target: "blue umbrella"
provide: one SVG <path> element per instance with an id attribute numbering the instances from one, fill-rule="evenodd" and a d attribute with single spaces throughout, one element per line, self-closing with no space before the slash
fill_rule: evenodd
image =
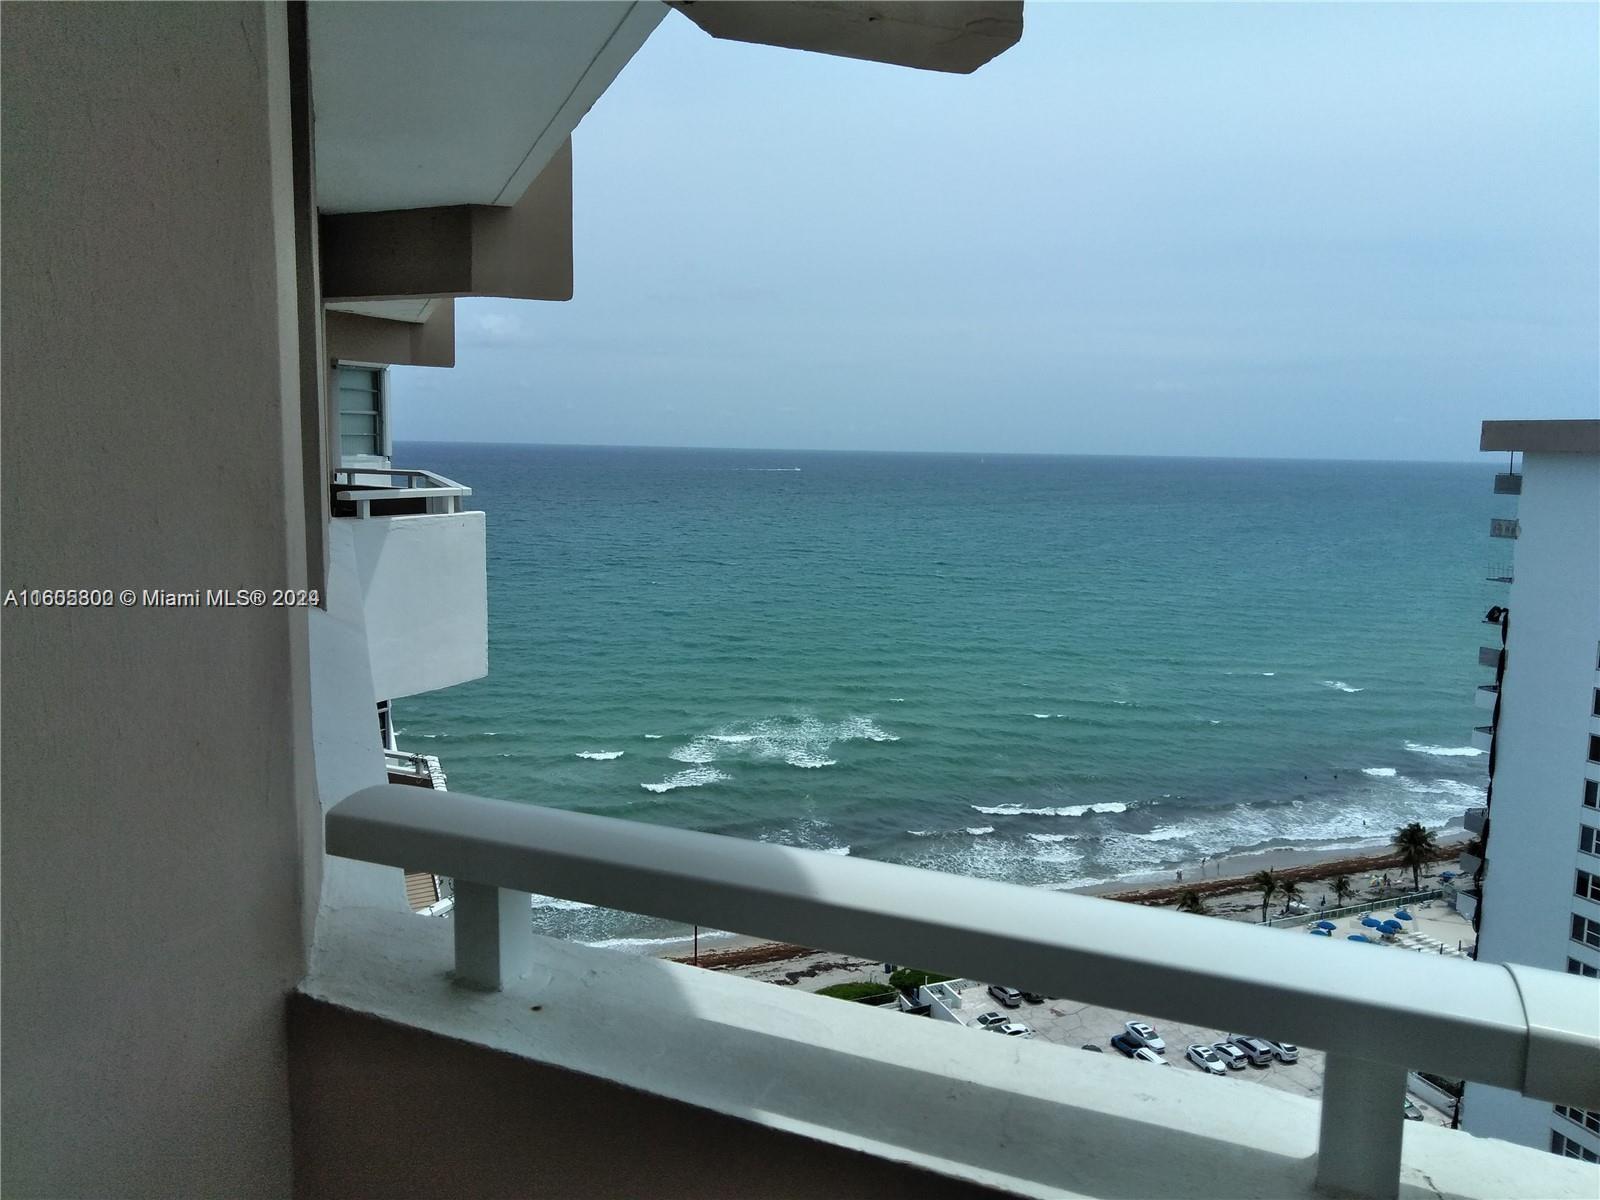
<path id="1" fill-rule="evenodd" d="M 1380 927 L 1383 933 L 1390 935 L 1396 934 L 1404 930 L 1404 925 L 1397 921 L 1384 921 Z"/>
<path id="2" fill-rule="evenodd" d="M 1455 872 L 1446 871 L 1440 873 L 1439 878 L 1443 881 L 1447 882 L 1455 878 Z"/>
<path id="3" fill-rule="evenodd" d="M 1360 923 L 1364 926 L 1372 928 L 1378 928 L 1381 924 L 1380 920 L 1369 914 L 1362 917 Z"/>
<path id="4" fill-rule="evenodd" d="M 1331 937 L 1331 932 L 1327 929 L 1316 927 L 1312 927 L 1309 932 L 1316 936 Z"/>
<path id="5" fill-rule="evenodd" d="M 1330 931 L 1336 928 L 1336 924 L 1332 921 L 1324 919 L 1315 923 L 1314 928 L 1324 931 Z"/>
<path id="6" fill-rule="evenodd" d="M 1358 942 L 1370 942 L 1369 938 L 1362 934 L 1353 934 L 1347 936 L 1347 940 Z"/>
<path id="7" fill-rule="evenodd" d="M 1404 909 L 1395 911 L 1395 917 L 1403 921 L 1409 921 L 1414 920 L 1414 916 Z"/>

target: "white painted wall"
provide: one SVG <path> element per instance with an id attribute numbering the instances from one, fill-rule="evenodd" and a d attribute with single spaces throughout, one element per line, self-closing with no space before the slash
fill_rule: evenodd
<path id="1" fill-rule="evenodd" d="M 1478 954 L 1482 962 L 1517 962 L 1564 972 L 1569 956 L 1600 965 L 1600 954 L 1570 941 L 1570 917 L 1575 911 L 1600 921 L 1600 905 L 1574 896 L 1574 873 L 1579 866 L 1600 874 L 1600 859 L 1578 853 L 1579 824 L 1586 812 L 1592 825 L 1600 815 L 1582 806 L 1583 780 L 1600 775 L 1600 768 L 1587 763 L 1587 738 L 1600 727 L 1592 712 L 1600 634 L 1600 455 L 1530 454 L 1525 456 L 1513 576 L 1508 603 L 1511 614 L 1502 702 L 1496 742 L 1497 762 Z M 1577 1130 L 1553 1117 L 1550 1106 L 1497 1089 L 1469 1086 L 1463 1125 L 1472 1132 L 1548 1149 L 1552 1127 L 1577 1138 Z"/>
<path id="2" fill-rule="evenodd" d="M 305 971 L 305 921 L 318 876 L 303 847 L 321 844 L 310 767 L 304 618 L 292 610 L 118 607 L 4 612 L 3 1165 L 5 1196 L 288 1196 L 292 1191 L 284 999 Z M 305 587 L 297 348 L 285 13 L 282 5 L 7 5 L 3 41 L 3 432 L 0 492 L 5 587 L 173 588 Z"/>
<path id="3" fill-rule="evenodd" d="M 487 675 L 487 604 L 485 515 L 481 512 L 335 520 L 350 530 L 355 570 L 360 586 L 370 653 L 374 700 L 399 698 L 450 686 Z"/>

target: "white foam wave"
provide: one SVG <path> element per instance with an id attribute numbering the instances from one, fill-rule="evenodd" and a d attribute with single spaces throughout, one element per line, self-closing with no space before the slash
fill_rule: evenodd
<path id="1" fill-rule="evenodd" d="M 813 769 L 823 768 L 836 765 L 838 760 L 823 757 L 802 752 L 785 759 L 787 764 L 798 768 Z"/>
<path id="2" fill-rule="evenodd" d="M 665 735 L 647 733 L 642 736 L 648 740 L 659 740 Z"/>
<path id="3" fill-rule="evenodd" d="M 531 898 L 531 909 L 538 910 L 576 911 L 590 909 L 596 906 L 585 903 L 556 897 L 534 894 Z"/>
<path id="4" fill-rule="evenodd" d="M 1391 778 L 1396 776 L 1396 769 L 1387 767 L 1368 767 L 1362 769 L 1362 773 L 1369 776 L 1380 778 Z"/>
<path id="5" fill-rule="evenodd" d="M 887 699 L 889 703 L 904 703 L 905 701 L 903 697 L 892 697 Z"/>
<path id="6" fill-rule="evenodd" d="M 849 856 L 852 848 L 848 845 L 841 846 L 827 847 L 822 849 L 822 852 L 842 856 Z"/>
<path id="7" fill-rule="evenodd" d="M 1439 757 L 1473 757 L 1485 753 L 1473 746 L 1450 747 L 1415 743 L 1407 740 L 1404 745 L 1407 750 L 1416 753 Z"/>
<path id="8" fill-rule="evenodd" d="M 659 794 L 682 788 L 696 787 L 728 780 L 730 776 L 714 768 L 706 766 L 698 766 L 677 773 L 658 783 L 641 783 L 641 787 L 647 791 Z"/>
<path id="9" fill-rule="evenodd" d="M 1356 687 L 1350 685 L 1344 681 L 1340 680 L 1320 680 L 1321 685 L 1346 693 L 1358 693 L 1364 691 L 1364 688 Z"/>
<path id="10" fill-rule="evenodd" d="M 796 767 L 813 768 L 836 765 L 837 760 L 830 752 L 836 745 L 853 741 L 896 742 L 900 737 L 881 728 L 868 717 L 852 716 L 830 723 L 809 715 L 737 723 L 699 735 L 668 753 L 673 760 L 693 765 L 706 765 L 735 758 L 759 762 L 783 762 Z"/>
<path id="11" fill-rule="evenodd" d="M 1276 672 L 1266 671 L 1264 672 L 1260 672 L 1260 675 L 1264 677 L 1271 677 L 1275 676 Z"/>
<path id="12" fill-rule="evenodd" d="M 630 937 L 616 937 L 580 943 L 592 948 L 619 949 L 640 949 L 694 943 L 694 934 L 654 938 Z M 699 934 L 699 941 L 731 938 L 739 935 L 722 931 L 702 929 Z"/>
<path id="13" fill-rule="evenodd" d="M 906 830 L 907 833 L 912 836 L 920 837 L 931 836 L 933 831 L 923 830 Z"/>
<path id="14" fill-rule="evenodd" d="M 623 757 L 624 751 L 618 750 L 616 751 L 589 751 L 577 752 L 575 756 L 581 759 L 597 761 L 610 761 Z"/>
<path id="15" fill-rule="evenodd" d="M 978 827 L 967 827 L 966 832 L 971 835 L 976 836 L 983 836 L 994 832 L 994 826 L 982 826 Z"/>
<path id="16" fill-rule="evenodd" d="M 1018 804 L 1005 804 L 991 807 L 971 805 L 975 811 L 988 815 L 1016 816 L 1021 815 L 1046 816 L 1082 816 L 1091 813 L 1119 813 L 1127 811 L 1127 804 L 1119 802 L 1105 802 L 1090 804 L 1049 807 L 1028 807 Z"/>
<path id="17" fill-rule="evenodd" d="M 1058 843 L 1067 840 L 1068 835 L 1062 834 L 1053 834 L 1031 833 L 1026 836 L 1029 840 L 1042 843 Z"/>
<path id="18" fill-rule="evenodd" d="M 1032 716 L 1037 719 L 1048 719 L 1053 715 L 1047 712 L 1045 713 L 1031 713 Z"/>
<path id="19" fill-rule="evenodd" d="M 1428 781 L 1405 779 L 1401 781 L 1407 792 L 1416 795 L 1441 795 L 1449 797 L 1455 803 L 1466 802 L 1468 806 L 1482 802 L 1485 796 L 1485 788 L 1464 781 L 1444 779 Z"/>

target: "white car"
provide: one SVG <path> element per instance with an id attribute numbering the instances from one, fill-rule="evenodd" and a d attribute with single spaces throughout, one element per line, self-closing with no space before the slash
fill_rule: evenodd
<path id="1" fill-rule="evenodd" d="M 1154 1028 L 1148 1024 L 1140 1021 L 1129 1021 L 1124 1024 L 1127 1032 L 1135 1041 L 1159 1054 L 1163 1054 L 1167 1051 L 1164 1042 L 1159 1036 Z"/>
<path id="2" fill-rule="evenodd" d="M 986 1029 L 998 1026 L 1007 1023 L 1007 1018 L 1001 1013 L 997 1011 L 992 1011 L 981 1014 L 976 1018 L 975 1023 L 978 1027 Z"/>
<path id="3" fill-rule="evenodd" d="M 1289 1064 L 1297 1062 L 1299 1055 L 1298 1048 L 1295 1044 L 1268 1039 L 1263 1039 L 1272 1050 L 1280 1063 Z"/>
<path id="4" fill-rule="evenodd" d="M 1010 1037 L 1032 1038 L 1034 1034 L 1033 1030 L 1024 1023 L 1008 1021 L 1003 1023 L 989 1026 L 989 1031 Z"/>
<path id="5" fill-rule="evenodd" d="M 1221 1041 L 1213 1044 L 1212 1049 L 1229 1070 L 1244 1070 L 1248 1064 L 1248 1057 L 1237 1047 L 1227 1041 Z"/>
<path id="6" fill-rule="evenodd" d="M 1140 1046 L 1131 1057 L 1136 1061 L 1151 1063 L 1167 1066 L 1172 1065 L 1159 1054 L 1148 1047 Z"/>
<path id="7" fill-rule="evenodd" d="M 1198 1068 L 1207 1073 L 1217 1075 L 1225 1075 L 1227 1069 L 1214 1049 L 1210 1045 L 1197 1044 L 1188 1046 L 1185 1056 Z"/>

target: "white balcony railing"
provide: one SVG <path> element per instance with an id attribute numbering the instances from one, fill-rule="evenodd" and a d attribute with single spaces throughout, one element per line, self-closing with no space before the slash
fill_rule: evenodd
<path id="1" fill-rule="evenodd" d="M 365 518 L 374 515 L 374 505 L 378 505 L 378 512 L 402 506 L 408 511 L 430 513 L 456 513 L 462 511 L 462 500 L 471 494 L 471 489 L 444 477 L 425 470 L 369 468 L 339 468 L 334 472 L 334 498 L 336 505 L 351 507 L 356 518 Z"/>
<path id="2" fill-rule="evenodd" d="M 1472 731 L 1470 740 L 1473 747 L 1478 750 L 1486 753 L 1492 749 L 1496 730 L 1491 725 L 1475 726 Z"/>
<path id="3" fill-rule="evenodd" d="M 1478 806 L 1466 810 L 1463 819 L 1463 826 L 1468 833 L 1475 835 L 1481 835 L 1487 821 L 1488 807 Z"/>
<path id="4" fill-rule="evenodd" d="M 456 880 L 455 955 L 458 981 L 490 991 L 527 972 L 532 963 L 531 892 L 890 961 L 923 963 L 1052 995 L 1216 1027 L 1260 1030 L 1327 1051 L 1317 1169 L 1320 1187 L 1360 1197 L 1395 1197 L 1399 1185 L 1405 1080 L 1410 1069 L 1505 1087 L 1537 1099 L 1600 1108 L 1600 1013 L 1594 981 L 1515 965 L 1479 964 L 1321 939 L 1123 903 L 942 874 L 907 867 L 453 793 L 448 805 L 402 784 L 363 789 L 335 805 L 325 817 L 328 853 L 388 866 L 423 867 Z"/>

